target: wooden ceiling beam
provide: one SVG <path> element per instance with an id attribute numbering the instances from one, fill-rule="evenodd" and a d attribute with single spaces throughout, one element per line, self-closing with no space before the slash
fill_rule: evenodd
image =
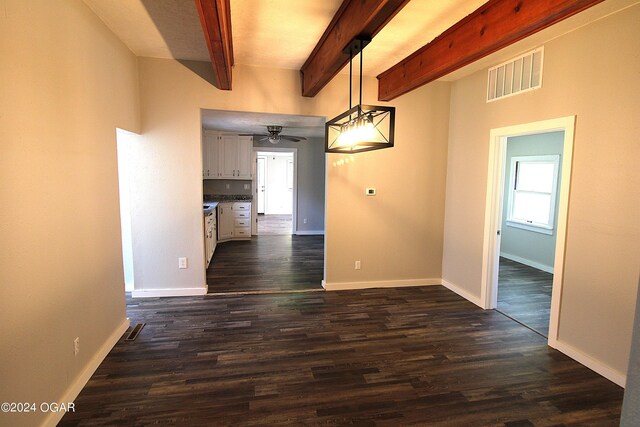
<path id="1" fill-rule="evenodd" d="M 343 49 L 355 38 L 359 36 L 373 38 L 410 0 L 344 0 L 321 38 L 301 69 L 302 87 L 302 95 L 306 97 L 314 97 L 349 61 L 349 54 L 343 53 Z"/>
<path id="2" fill-rule="evenodd" d="M 380 101 L 389 101 L 452 72 L 590 7 L 604 0 L 491 0 L 451 27 L 432 41 L 378 76 Z"/>
<path id="3" fill-rule="evenodd" d="M 214 73 L 214 84 L 218 89 L 227 90 L 231 90 L 232 86 L 232 67 L 234 64 L 231 25 L 230 4 L 230 0 L 195 0 L 212 64 Z"/>

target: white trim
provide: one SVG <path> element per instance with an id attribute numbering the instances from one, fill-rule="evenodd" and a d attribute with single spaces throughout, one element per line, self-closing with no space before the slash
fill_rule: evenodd
<path id="1" fill-rule="evenodd" d="M 520 257 L 519 256 L 501 252 L 500 256 L 519 263 L 553 274 L 554 270 L 553 266 L 550 266 L 534 261 Z"/>
<path id="2" fill-rule="evenodd" d="M 472 294 L 459 286 L 452 283 L 442 278 L 441 284 L 446 288 L 481 308 L 484 308 L 481 302 L 481 298 Z"/>
<path id="3" fill-rule="evenodd" d="M 350 282 L 337 282 L 331 283 L 323 280 L 322 285 L 327 291 L 344 290 L 366 289 L 371 288 L 382 288 L 405 287 L 428 286 L 437 285 L 441 285 L 441 279 L 431 278 L 425 279 L 394 280 L 382 281 Z"/>
<path id="4" fill-rule="evenodd" d="M 112 333 L 89 361 L 85 368 L 81 373 L 65 391 L 60 399 L 54 400 L 57 402 L 73 402 L 77 397 L 100 365 L 125 332 L 130 326 L 129 318 L 125 318 L 117 328 Z M 56 426 L 65 414 L 65 412 L 50 412 L 41 425 L 46 426 Z"/>
<path id="5" fill-rule="evenodd" d="M 566 229 L 574 136 L 575 122 L 575 115 L 560 118 L 494 129 L 490 130 L 488 175 L 487 184 L 481 286 L 481 300 L 483 308 L 488 309 L 497 307 L 497 286 L 499 265 L 500 243 L 501 238 L 497 232 L 501 229 L 502 211 L 506 157 L 507 137 L 564 131 L 564 136 L 562 160 L 562 175 L 559 194 L 559 200 L 552 295 L 548 342 L 550 346 L 556 342 L 558 335 L 560 306 L 561 302 L 566 236 Z"/>
<path id="6" fill-rule="evenodd" d="M 208 286 L 205 285 L 204 287 L 184 288 L 165 288 L 145 289 L 141 289 L 132 291 L 132 297 L 135 298 L 160 297 L 193 296 L 197 296 L 206 295 L 208 291 Z"/>
<path id="7" fill-rule="evenodd" d="M 254 193 L 257 189 L 257 152 L 284 152 L 293 153 L 294 162 L 293 167 L 294 180 L 293 184 L 292 217 L 292 233 L 293 235 L 297 234 L 298 225 L 297 224 L 297 211 L 298 189 L 298 148 L 272 147 L 253 146 L 252 157 L 252 196 L 256 199 L 256 203 L 252 203 L 251 216 L 251 224 L 252 235 L 258 235 L 257 228 L 257 198 Z"/>
<path id="8" fill-rule="evenodd" d="M 522 229 L 529 231 L 547 235 L 553 235 L 553 228 L 548 228 L 544 226 L 541 226 L 521 223 L 516 221 L 509 220 L 505 220 L 505 224 L 510 227 Z"/>
<path id="9" fill-rule="evenodd" d="M 323 235 L 325 234 L 324 230 L 299 230 L 294 234 L 299 235 Z"/>
<path id="10" fill-rule="evenodd" d="M 565 342 L 556 340 L 551 346 L 561 352 L 590 369 L 608 379 L 618 385 L 624 388 L 626 385 L 626 374 L 623 373 L 611 367 L 599 360 L 588 355 L 576 348 Z"/>

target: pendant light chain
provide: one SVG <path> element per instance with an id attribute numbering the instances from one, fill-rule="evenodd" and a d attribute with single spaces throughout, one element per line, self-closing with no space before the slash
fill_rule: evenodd
<path id="1" fill-rule="evenodd" d="M 362 103 L 362 80 L 363 60 L 363 53 L 362 55 L 363 49 L 362 42 L 360 42 L 360 70 L 359 91 L 359 104 L 361 107 Z M 359 116 L 360 114 L 360 108 L 358 114 Z"/>

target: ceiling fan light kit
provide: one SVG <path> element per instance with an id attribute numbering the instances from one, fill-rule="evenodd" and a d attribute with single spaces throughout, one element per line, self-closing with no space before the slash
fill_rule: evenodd
<path id="1" fill-rule="evenodd" d="M 368 105 L 362 105 L 362 50 L 371 40 L 367 38 L 359 37 L 351 41 L 342 52 L 350 54 L 349 93 L 349 110 L 326 122 L 325 127 L 325 153 L 346 153 L 350 154 L 393 147 L 394 143 L 395 107 Z M 352 91 L 352 65 L 353 55 L 360 54 L 359 102 L 355 107 L 351 107 Z"/>

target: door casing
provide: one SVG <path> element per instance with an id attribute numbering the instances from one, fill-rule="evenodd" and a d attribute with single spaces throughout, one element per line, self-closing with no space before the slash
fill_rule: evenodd
<path id="1" fill-rule="evenodd" d="M 498 275 L 499 268 L 500 238 L 498 232 L 501 228 L 502 218 L 507 139 L 511 137 L 560 131 L 564 132 L 561 180 L 559 192 L 559 201 L 554 272 L 548 342 L 551 347 L 557 347 L 560 308 L 561 303 L 568 206 L 575 125 L 575 115 L 559 118 L 493 129 L 490 132 L 488 173 L 486 199 L 482 270 L 481 296 L 480 300 L 484 309 L 494 309 L 497 305 Z"/>

